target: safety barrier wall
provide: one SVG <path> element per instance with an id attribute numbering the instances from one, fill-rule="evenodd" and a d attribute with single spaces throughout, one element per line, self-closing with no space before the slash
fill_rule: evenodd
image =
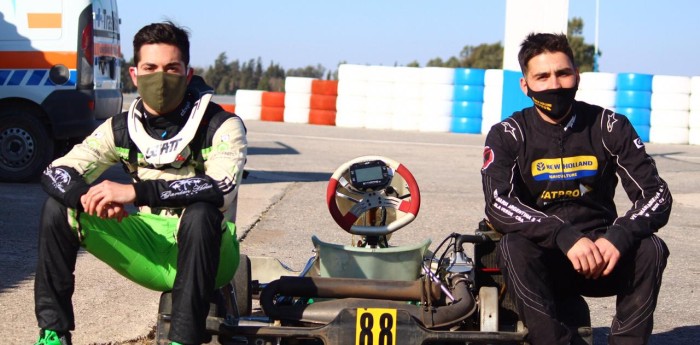
<path id="1" fill-rule="evenodd" d="M 485 79 L 485 70 L 481 69 L 475 69 L 455 68 L 454 89 L 454 103 L 452 111 L 452 120 L 451 131 L 455 133 L 465 133 L 478 134 L 482 132 Z"/>
<path id="2" fill-rule="evenodd" d="M 617 75 L 615 110 L 619 113 L 627 116 L 640 137 L 645 142 L 649 142 L 651 105 L 651 83 L 653 76 L 648 74 L 626 73 L 622 73 Z"/>
<path id="3" fill-rule="evenodd" d="M 284 122 L 295 123 L 308 123 L 309 117 L 311 96 L 312 82 L 317 79 L 314 78 L 298 77 L 287 77 L 285 80 L 285 97 L 284 101 L 285 105 L 284 110 Z"/>
<path id="4" fill-rule="evenodd" d="M 281 122 L 284 120 L 285 100 L 286 94 L 283 92 L 263 92 L 261 102 L 261 120 L 266 121 Z"/>
<path id="5" fill-rule="evenodd" d="M 337 113 L 337 96 L 338 82 L 334 80 L 313 80 L 312 83 L 309 116 L 309 123 L 317 125 L 335 125 L 335 121 Z"/>
<path id="6" fill-rule="evenodd" d="M 445 68 L 435 67 L 396 67 L 344 64 L 339 66 L 337 81 L 318 80 L 312 78 L 288 77 L 285 81 L 286 93 L 275 93 L 240 89 L 236 95 L 236 112 L 245 119 L 315 124 L 354 128 L 475 134 L 487 134 L 490 128 L 518 110 L 533 104 L 520 88 L 520 72 L 495 69 Z M 627 116 L 643 142 L 700 145 L 700 76 L 694 77 L 624 73 L 581 72 L 577 100 L 601 106 Z"/>
<path id="7" fill-rule="evenodd" d="M 689 144 L 696 145 L 700 145 L 700 76 L 696 76 L 691 78 L 691 89 L 689 105 L 690 110 L 689 113 Z"/>
<path id="8" fill-rule="evenodd" d="M 504 71 L 497 69 L 486 69 L 484 75 L 484 101 L 482 107 L 482 119 L 481 134 L 487 134 L 491 127 L 504 119 L 502 109 L 503 97 Z"/>

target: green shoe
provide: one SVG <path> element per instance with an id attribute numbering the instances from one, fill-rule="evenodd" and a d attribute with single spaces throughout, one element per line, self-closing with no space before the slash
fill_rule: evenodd
<path id="1" fill-rule="evenodd" d="M 72 345 L 70 332 L 65 333 L 60 335 L 56 332 L 51 330 L 41 330 L 39 339 L 35 345 Z"/>

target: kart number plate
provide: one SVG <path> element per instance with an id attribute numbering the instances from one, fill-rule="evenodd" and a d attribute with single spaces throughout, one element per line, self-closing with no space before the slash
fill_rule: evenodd
<path id="1" fill-rule="evenodd" d="M 396 342 L 396 327 L 397 313 L 396 309 L 372 308 L 357 308 L 357 315 L 355 337 L 355 345 L 394 345 Z"/>

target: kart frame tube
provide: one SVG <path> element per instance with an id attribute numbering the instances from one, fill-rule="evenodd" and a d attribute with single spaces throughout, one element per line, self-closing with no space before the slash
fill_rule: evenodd
<path id="1" fill-rule="evenodd" d="M 232 337 L 245 336 L 251 338 L 278 339 L 308 339 L 312 338 L 321 340 L 327 345 L 355 344 L 355 328 L 357 313 L 355 309 L 343 309 L 332 322 L 324 326 L 310 327 L 270 326 L 272 325 L 259 326 L 243 325 L 233 326 L 228 324 L 221 318 L 210 317 L 207 321 L 207 329 L 214 334 Z M 455 341 L 475 343 L 486 343 L 497 344 L 518 342 L 523 343 L 527 334 L 526 330 L 515 332 L 492 332 L 431 330 L 424 328 L 405 311 L 397 310 L 396 338 L 393 344 L 429 344 L 434 342 Z M 590 328 L 579 330 L 579 333 L 586 334 L 591 332 Z"/>

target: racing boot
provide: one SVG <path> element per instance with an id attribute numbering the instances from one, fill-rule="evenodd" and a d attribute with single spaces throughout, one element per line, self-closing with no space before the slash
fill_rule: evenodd
<path id="1" fill-rule="evenodd" d="M 42 329 L 38 340 L 34 345 L 72 345 L 70 332 L 60 334 L 54 331 Z"/>

